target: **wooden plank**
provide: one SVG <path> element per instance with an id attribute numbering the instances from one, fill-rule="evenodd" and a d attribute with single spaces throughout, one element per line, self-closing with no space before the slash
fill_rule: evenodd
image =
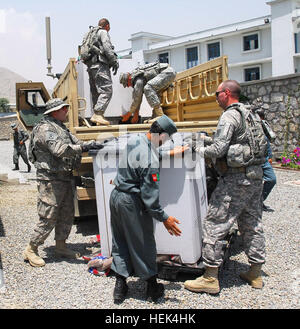
<path id="1" fill-rule="evenodd" d="M 96 199 L 95 187 L 94 189 L 93 187 L 89 188 L 78 187 L 76 188 L 77 192 L 77 199 L 80 200 L 92 200 Z"/>

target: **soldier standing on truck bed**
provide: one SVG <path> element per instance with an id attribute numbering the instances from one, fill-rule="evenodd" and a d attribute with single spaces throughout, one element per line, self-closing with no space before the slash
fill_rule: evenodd
<path id="1" fill-rule="evenodd" d="M 93 141 L 85 142 L 80 141 L 73 135 L 69 131 L 63 123 L 67 117 L 69 105 L 65 103 L 59 98 L 49 100 L 46 104 L 46 110 L 43 117 L 33 130 L 30 138 L 29 153 L 29 159 L 36 166 L 37 184 L 39 194 L 37 206 L 38 209 L 39 221 L 24 252 L 24 259 L 29 261 L 32 266 L 36 267 L 45 266 L 45 261 L 38 255 L 38 246 L 42 245 L 53 229 L 55 227 L 55 235 L 56 245 L 55 252 L 58 256 L 68 258 L 77 258 L 79 254 L 67 248 L 66 241 L 70 233 L 74 217 L 74 199 L 72 181 L 73 176 L 72 171 L 80 165 L 82 152 L 86 152 L 91 148 L 96 148 L 100 146 L 97 142 Z"/>
<path id="2" fill-rule="evenodd" d="M 108 33 L 110 29 L 110 23 L 105 17 L 99 20 L 98 26 L 90 29 L 90 30 L 84 38 L 81 46 L 80 47 L 80 53 L 81 59 L 87 66 L 87 70 L 89 77 L 90 89 L 92 96 L 92 100 L 94 113 L 90 120 L 98 125 L 109 125 L 110 123 L 104 117 L 106 110 L 112 97 L 112 82 L 110 69 L 112 68 L 114 76 L 116 74 L 119 66 L 117 55 L 114 51 L 114 47 L 111 43 L 109 34 Z"/>
<path id="3" fill-rule="evenodd" d="M 244 105 L 239 102 L 240 86 L 235 80 L 228 80 L 223 82 L 218 86 L 216 94 L 217 101 L 224 111 L 219 120 L 216 133 L 208 146 L 194 148 L 200 155 L 206 158 L 216 159 L 216 165 L 219 169 L 220 175 L 217 186 L 212 194 L 209 205 L 208 212 L 203 224 L 203 244 L 202 255 L 205 268 L 205 274 L 195 280 L 189 280 L 184 283 L 186 289 L 196 292 L 204 292 L 216 295 L 220 290 L 218 275 L 218 268 L 222 264 L 226 242 L 226 236 L 236 220 L 244 243 L 244 248 L 251 266 L 249 271 L 240 274 L 241 278 L 251 284 L 253 288 L 261 289 L 263 285 L 261 274 L 261 268 L 265 261 L 265 241 L 262 224 L 262 204 L 261 195 L 263 186 L 262 181 L 263 175 L 261 165 L 265 161 L 266 143 L 264 134 L 260 119 L 256 116 L 252 116 L 251 111 L 246 109 Z"/>
<path id="4" fill-rule="evenodd" d="M 14 145 L 13 162 L 15 166 L 12 170 L 19 170 L 19 157 L 20 155 L 28 168 L 28 172 L 32 171 L 31 170 L 31 167 L 27 157 L 27 151 L 25 142 L 29 137 L 27 133 L 20 129 L 20 131 L 18 128 L 16 123 L 11 123 L 11 127 L 14 131 L 13 135 Z"/>
<path id="5" fill-rule="evenodd" d="M 124 87 L 124 88 L 132 86 L 133 88 L 132 98 L 133 100 L 129 111 L 122 118 L 122 122 L 126 122 L 131 118 L 131 123 L 137 123 L 138 121 L 140 106 L 142 102 L 142 98 L 144 93 L 149 104 L 153 109 L 153 115 L 151 120 L 147 120 L 143 123 L 152 123 L 164 114 L 160 104 L 161 103 L 159 95 L 161 93 L 171 85 L 176 76 L 175 70 L 166 63 L 154 62 L 137 68 L 130 73 L 129 72 L 120 74 L 120 82 Z M 133 118 L 130 117 L 133 115 Z"/>

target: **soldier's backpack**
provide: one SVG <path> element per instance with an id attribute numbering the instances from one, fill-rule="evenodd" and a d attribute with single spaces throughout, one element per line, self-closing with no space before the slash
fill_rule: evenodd
<path id="1" fill-rule="evenodd" d="M 82 43 L 78 48 L 78 50 L 80 57 L 81 61 L 85 64 L 87 64 L 95 54 L 95 49 L 99 49 L 96 43 L 97 38 L 96 37 L 98 31 L 100 27 L 96 27 L 90 26 L 88 32 L 84 35 Z"/>
<path id="2" fill-rule="evenodd" d="M 232 106 L 233 109 L 237 110 L 241 114 L 242 120 L 243 130 L 244 132 L 240 139 L 241 142 L 230 146 L 227 155 L 227 162 L 228 166 L 233 167 L 246 167 L 254 165 L 259 165 L 263 164 L 266 160 L 267 150 L 267 142 L 260 117 L 256 114 L 249 110 L 244 107 L 244 111 L 240 107 L 245 105 L 239 103 Z"/>

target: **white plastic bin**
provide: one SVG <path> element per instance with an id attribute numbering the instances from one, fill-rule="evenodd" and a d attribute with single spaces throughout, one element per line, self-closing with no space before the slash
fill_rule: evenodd
<path id="1" fill-rule="evenodd" d="M 176 217 L 180 222 L 179 226 L 183 234 L 179 237 L 171 236 L 166 230 L 162 223 L 154 219 L 155 231 L 155 236 L 158 254 L 175 255 L 180 255 L 183 263 L 195 263 L 201 258 L 202 234 L 202 223 L 207 211 L 207 201 L 205 167 L 204 160 L 197 155 L 197 161 L 191 158 L 191 153 L 183 158 L 172 158 L 164 157 L 161 162 L 160 177 L 160 203 L 168 215 Z M 95 182 L 99 229 L 99 233 L 101 238 L 101 250 L 103 255 L 110 256 L 112 245 L 109 202 L 110 194 L 114 187 L 110 182 L 116 177 L 116 171 L 119 155 L 115 153 L 116 147 L 116 140 L 107 143 L 105 147 L 98 152 L 94 151 L 90 152 L 93 157 L 93 163 Z M 126 144 L 126 137 L 119 139 L 121 152 Z"/>

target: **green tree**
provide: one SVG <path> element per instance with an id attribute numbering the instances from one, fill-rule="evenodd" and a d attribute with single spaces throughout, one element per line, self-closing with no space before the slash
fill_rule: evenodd
<path id="1" fill-rule="evenodd" d="M 9 100 L 5 98 L 0 98 L 0 112 L 10 112 Z"/>

